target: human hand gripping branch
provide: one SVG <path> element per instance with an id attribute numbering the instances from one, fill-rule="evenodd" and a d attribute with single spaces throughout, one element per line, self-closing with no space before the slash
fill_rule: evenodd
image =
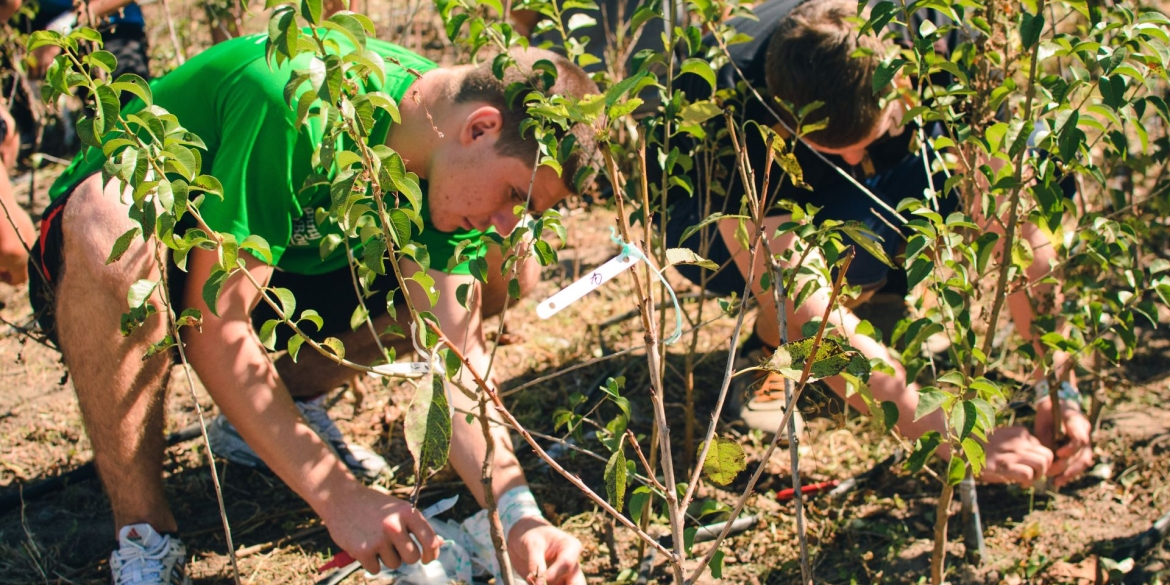
<path id="1" fill-rule="evenodd" d="M 576 538 L 553 526 L 541 515 L 530 495 L 521 466 L 516 458 L 509 433 L 494 403 L 488 407 L 491 441 L 491 488 L 494 502 L 498 505 L 511 566 L 534 585 L 545 583 L 552 585 L 584 585 L 585 579 L 578 562 L 583 547 Z M 487 374 L 490 358 L 484 335 L 480 307 L 483 301 L 480 286 L 472 286 L 468 298 L 469 311 L 458 303 L 456 291 L 461 284 L 473 284 L 472 276 L 451 274 L 430 270 L 438 296 L 430 311 L 437 318 L 444 344 L 466 359 L 458 380 L 453 381 L 459 388 L 449 392 L 451 405 L 456 412 L 479 413 L 478 401 L 474 394 L 481 382 L 495 389 L 494 379 Z M 486 506 L 485 487 L 482 477 L 489 448 L 480 420 L 456 414 L 453 420 L 450 462 L 481 506 Z M 510 516 L 509 505 L 517 494 L 529 499 L 527 505 L 518 505 Z M 411 274 L 420 268 L 408 260 L 402 263 L 405 275 Z M 420 291 L 413 298 L 427 299 Z M 417 283 L 408 279 L 408 287 L 416 287 Z"/>

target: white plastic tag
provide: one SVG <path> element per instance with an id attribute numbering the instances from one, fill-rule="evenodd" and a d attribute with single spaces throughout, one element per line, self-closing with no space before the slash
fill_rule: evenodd
<path id="1" fill-rule="evenodd" d="M 536 311 L 538 316 L 543 319 L 547 319 L 569 305 L 575 302 L 613 278 L 636 264 L 639 260 L 622 254 L 603 264 L 539 304 Z"/>
<path id="2" fill-rule="evenodd" d="M 373 367 L 373 371 L 367 374 L 371 377 L 385 376 L 394 377 L 416 378 L 430 373 L 430 366 L 425 362 L 394 362 L 396 363 L 378 365 Z"/>

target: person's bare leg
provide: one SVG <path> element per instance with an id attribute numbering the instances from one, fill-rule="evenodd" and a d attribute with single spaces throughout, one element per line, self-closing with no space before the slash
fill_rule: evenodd
<path id="1" fill-rule="evenodd" d="M 150 344 L 163 338 L 166 323 L 157 313 L 133 334 L 125 338 L 120 331 L 120 316 L 128 310 L 126 296 L 131 284 L 140 279 L 159 279 L 153 249 L 137 238 L 120 261 L 108 265 L 104 263 L 117 238 L 133 226 L 116 186 L 102 187 L 100 175 L 95 175 L 78 187 L 63 211 L 64 251 L 65 262 L 55 300 L 57 326 L 61 349 L 73 381 L 87 431 L 93 447 L 96 466 L 111 503 L 116 530 L 125 525 L 146 522 L 160 532 L 176 531 L 177 524 L 166 501 L 162 479 L 164 405 L 165 391 L 161 384 L 172 362 L 168 351 L 144 361 L 142 356 Z"/>

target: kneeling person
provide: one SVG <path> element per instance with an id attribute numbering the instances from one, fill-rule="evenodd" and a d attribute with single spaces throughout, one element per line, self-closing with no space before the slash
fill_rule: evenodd
<path id="1" fill-rule="evenodd" d="M 105 259 L 118 237 L 135 225 L 128 216 L 129 195 L 101 179 L 102 153 L 94 148 L 82 153 L 52 188 L 53 205 L 44 212 L 42 246 L 33 252 L 47 279 L 29 288 L 47 330 L 56 336 L 73 380 L 100 476 L 110 499 L 121 543 L 110 560 L 115 582 L 136 573 L 151 583 L 178 582 L 186 556 L 162 484 L 164 389 L 172 355 L 143 358 L 147 346 L 165 334 L 165 321 L 157 314 L 128 337 L 120 334 L 120 316 L 128 310 L 126 292 L 139 279 L 160 280 L 154 257 L 167 249 L 137 239 L 119 261 L 106 266 Z M 200 295 L 217 262 L 216 251 L 192 249 L 185 272 L 168 267 L 174 306 L 202 311 L 202 331 L 184 330 L 185 354 L 225 417 L 210 429 L 227 454 L 249 465 L 266 465 L 321 514 L 335 542 L 370 569 L 435 558 L 440 542 L 424 518 L 407 503 L 364 486 L 353 474 L 367 475 L 385 464 L 376 454 L 347 444 L 316 399 L 353 374 L 311 352 L 301 352 L 299 364 L 285 356 L 273 363 L 255 334 L 256 324 L 271 316 L 256 308 L 261 296 L 249 279 L 237 272 L 222 286 L 216 317 Z M 330 205 L 328 189 L 300 190 L 313 168 L 310 157 L 322 140 L 320 127 L 308 122 L 300 130 L 283 94 L 291 69 L 308 67 L 307 54 L 272 70 L 264 58 L 264 36 L 254 34 L 214 46 L 152 85 L 154 101 L 205 141 L 204 169 L 223 183 L 224 198 L 208 197 L 199 210 L 211 228 L 237 237 L 262 236 L 272 248 L 272 266 L 241 252 L 247 270 L 260 284 L 290 288 L 298 293 L 298 309 L 315 309 L 326 319 L 322 334 L 341 337 L 352 361 L 379 359 L 377 345 L 369 331 L 349 332 L 349 317 L 356 302 L 344 246 L 322 260 L 319 242 L 337 229 L 314 223 L 314 209 Z M 423 183 L 425 228 L 415 240 L 427 245 L 434 267 L 446 267 L 459 241 L 491 228 L 508 234 L 518 222 L 513 208 L 527 199 L 537 143 L 518 134 L 527 111 L 505 103 L 504 88 L 513 81 L 532 82 L 536 60 L 552 61 L 559 75 L 549 93 L 581 97 L 598 89 L 580 69 L 547 50 L 514 51 L 516 64 L 500 82 L 485 65 L 443 68 L 396 45 L 370 40 L 368 48 L 389 60 L 385 85 L 372 78 L 363 91 L 385 91 L 400 103 L 401 125 L 379 111 L 370 145 L 384 144 L 398 152 Z M 539 574 L 552 583 L 585 583 L 577 563 L 581 544 L 540 517 L 511 448 L 508 432 L 498 424 L 493 431 L 495 500 L 521 501 L 520 514 L 504 518 L 509 551 L 518 572 Z M 441 296 L 430 309 L 453 344 L 463 348 L 474 368 L 484 373 L 488 360 L 481 324 L 484 314 L 502 307 L 508 283 L 495 281 L 464 308 L 456 301 L 456 288 L 473 281 L 465 264 L 448 270 L 428 270 Z M 450 460 L 477 500 L 485 501 L 480 473 L 487 447 L 478 423 L 456 416 Z M 572 192 L 571 180 L 594 140 L 586 128 L 573 129 L 582 150 L 564 164 L 564 180 L 549 168 L 539 168 L 528 207 L 539 214 Z M 396 321 L 409 331 L 407 311 L 386 315 L 386 303 L 369 303 L 378 332 Z M 454 408 L 473 411 L 473 403 L 458 391 L 450 393 Z M 530 264 L 520 271 L 524 285 L 534 281 L 539 271 Z M 373 288 L 390 292 L 401 285 L 389 276 Z M 403 266 L 407 276 L 422 268 L 408 262 Z"/>

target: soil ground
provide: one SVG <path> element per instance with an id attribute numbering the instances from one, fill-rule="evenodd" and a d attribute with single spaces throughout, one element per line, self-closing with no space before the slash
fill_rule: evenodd
<path id="1" fill-rule="evenodd" d="M 1040 493 L 1002 486 L 980 486 L 978 493 L 987 546 L 981 565 L 967 564 L 957 503 L 952 508 L 948 565 L 951 583 L 1155 583 L 1170 578 L 1170 548 L 1137 540 L 1170 506 L 1170 338 L 1164 330 L 1143 330 L 1134 361 L 1101 382 L 1086 379 L 1082 390 L 1098 389 L 1106 404 L 1094 439 L 1098 465 L 1093 472 L 1057 493 Z M 79 477 L 46 494 L 24 492 L 84 468 L 92 455 L 59 353 L 22 334 L 30 315 L 25 288 L 0 287 L 0 503 L 0 583 L 106 583 L 114 531 L 105 496 L 96 477 Z M 817 583 L 919 583 L 928 572 L 939 483 L 926 474 L 910 474 L 897 466 L 877 474 L 839 501 L 814 496 L 806 501 L 808 543 Z M 539 288 L 507 315 L 507 329 L 519 339 L 499 349 L 497 365 L 505 390 L 642 343 L 638 319 L 610 320 L 632 309 L 630 282 L 620 278 L 546 322 L 536 319 L 534 304 L 616 253 L 607 231 L 614 214 L 604 209 L 577 209 L 567 213 L 568 240 Z M 270 474 L 216 461 L 242 580 L 248 583 L 315 583 L 316 569 L 338 550 L 306 504 Z M 773 457 L 746 511 L 759 519 L 750 530 L 725 541 L 724 581 L 738 583 L 797 583 L 800 578 L 793 503 L 777 503 L 774 493 L 790 485 L 789 452 L 780 449 Z M 196 584 L 231 583 L 232 570 L 206 451 L 196 439 L 168 448 L 165 464 L 167 490 L 192 558 L 190 569 Z M 634 582 L 639 562 L 636 543 L 629 531 L 612 529 L 604 514 L 521 446 L 518 452 L 547 517 L 585 542 L 584 567 L 590 583 Z M 869 471 L 901 445 L 863 418 L 842 412 L 841 403 L 816 392 L 801 403 L 809 424 L 799 443 L 801 476 L 806 483 L 851 477 Z M 413 387 L 366 382 L 331 394 L 331 412 L 352 440 L 374 447 L 396 467 L 383 486 L 402 495 L 411 491 L 411 463 L 402 438 L 402 409 Z M 567 405 L 572 393 L 586 394 L 609 378 L 624 374 L 634 411 L 631 427 L 644 436 L 651 427 L 645 359 L 637 352 L 539 381 L 507 399 L 509 407 L 529 429 L 556 435 L 550 405 Z M 721 377 L 734 319 L 724 316 L 700 330 L 694 349 L 697 424 L 705 427 Z M 668 413 L 677 444 L 676 460 L 686 460 L 683 439 L 688 336 L 667 354 Z M 197 421 L 197 405 L 207 414 L 216 412 L 208 396 L 175 374 L 170 391 L 168 431 L 177 431 Z M 451 473 L 431 479 L 420 502 L 463 494 L 453 516 L 470 515 L 476 506 Z M 602 464 L 569 454 L 560 461 L 603 494 Z M 721 425 L 719 433 L 736 438 L 747 449 L 749 470 L 759 464 L 765 442 Z M 698 497 L 732 504 L 747 480 L 742 476 L 726 490 L 704 485 Z M 689 318 L 700 322 L 720 315 L 715 301 L 685 303 Z M 58 169 L 37 172 L 34 218 L 45 203 L 43 190 Z M 440 36 L 424 29 L 415 45 L 442 54 Z M 645 576 L 649 583 L 671 581 L 660 559 Z M 28 175 L 18 184 L 20 201 L 28 201 Z M 679 293 L 692 292 L 676 274 L 671 279 Z M 596 440 L 580 446 L 601 452 Z M 666 534 L 660 520 L 651 529 Z"/>

